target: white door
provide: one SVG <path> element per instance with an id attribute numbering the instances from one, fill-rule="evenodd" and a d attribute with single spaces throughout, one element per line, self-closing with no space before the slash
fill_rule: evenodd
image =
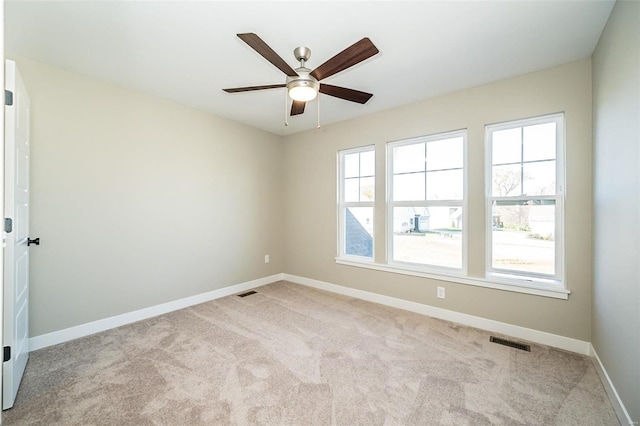
<path id="1" fill-rule="evenodd" d="M 18 389 L 28 358 L 28 333 L 29 265 L 29 154 L 30 143 L 29 126 L 30 100 L 14 61 L 5 61 L 5 89 L 12 93 L 12 105 L 5 105 L 5 208 L 4 216 L 13 222 L 9 230 L 5 219 L 6 243 L 4 254 L 4 306 L 3 343 L 5 355 L 10 351 L 10 359 L 3 363 L 2 409 L 7 409 L 13 406 Z"/>

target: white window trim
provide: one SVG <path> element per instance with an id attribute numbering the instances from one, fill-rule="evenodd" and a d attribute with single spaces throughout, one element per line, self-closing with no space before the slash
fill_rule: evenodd
<path id="1" fill-rule="evenodd" d="M 395 271 L 405 270 L 411 272 L 418 272 L 422 274 L 444 274 L 458 276 L 465 276 L 467 272 L 468 230 L 467 161 L 467 128 L 452 131 L 406 139 L 387 143 L 386 150 L 386 212 L 387 216 L 385 233 L 386 247 L 385 259 L 387 267 Z M 425 143 L 462 136 L 463 142 L 463 199 L 446 201 L 435 200 L 429 201 L 425 200 L 417 201 L 393 201 L 393 148 L 418 143 Z M 393 261 L 393 208 L 405 206 L 410 207 L 440 206 L 461 206 L 463 210 L 462 251 L 462 267 L 458 268 Z"/>
<path id="2" fill-rule="evenodd" d="M 514 285 L 528 285 L 525 283 L 549 283 L 556 287 L 566 290 L 564 263 L 565 256 L 564 249 L 564 209 L 565 187 L 565 163 L 564 159 L 565 145 L 564 113 L 558 113 L 533 118 L 517 120 L 485 126 L 485 202 L 486 206 L 485 215 L 485 271 L 487 279 L 498 280 Z M 493 268 L 492 261 L 492 237 L 493 233 L 492 212 L 492 201 L 497 198 L 519 200 L 540 199 L 556 200 L 555 209 L 556 214 L 555 227 L 555 272 L 554 276 L 523 272 L 512 270 Z M 532 196 L 494 197 L 492 193 L 492 133 L 496 131 L 547 123 L 556 121 L 556 196 Z"/>
<path id="3" fill-rule="evenodd" d="M 493 273 L 485 272 L 485 277 L 467 276 L 468 242 L 468 184 L 467 129 L 431 135 L 438 138 L 464 131 L 463 150 L 464 154 L 463 179 L 464 185 L 463 212 L 463 270 L 441 267 L 428 267 L 416 264 L 389 262 L 391 252 L 389 234 L 393 229 L 392 217 L 390 213 L 391 179 L 392 169 L 389 165 L 390 145 L 400 146 L 403 142 L 407 145 L 431 136 L 425 136 L 387 143 L 386 153 L 386 209 L 387 217 L 384 236 L 387 249 L 384 256 L 384 263 L 376 263 L 375 234 L 372 258 L 342 254 L 340 247 L 344 225 L 340 219 L 342 208 L 350 204 L 365 207 L 364 203 L 339 203 L 343 188 L 341 154 L 345 154 L 370 150 L 376 150 L 374 145 L 338 151 L 338 197 L 337 201 L 338 227 L 338 242 L 336 264 L 397 274 L 421 277 L 441 281 L 566 300 L 571 292 L 567 288 L 564 276 L 564 227 L 565 168 L 564 159 L 565 141 L 564 114 L 559 113 L 526 120 L 512 121 L 503 125 L 512 124 L 512 127 L 519 127 L 526 123 L 533 123 L 537 120 L 544 122 L 550 117 L 560 116 L 563 124 L 557 127 L 561 133 L 558 138 L 556 162 L 562 166 L 556 168 L 559 191 L 555 198 L 558 218 L 556 222 L 557 247 L 556 256 L 561 255 L 561 263 L 557 263 L 562 269 L 561 280 L 512 274 L 507 271 L 501 271 Z M 375 204 L 380 200 L 366 203 L 368 207 L 374 207 L 373 218 L 375 231 Z M 486 156 L 487 148 L 485 141 L 485 172 L 488 174 L 486 164 L 491 161 L 490 156 Z M 486 262 L 491 263 L 490 252 L 485 254 Z M 491 231 L 492 227 L 488 225 L 487 233 Z M 485 240 L 488 245 L 489 240 L 487 234 Z M 414 201 L 405 203 L 415 205 Z M 376 178 L 376 186 L 380 182 Z M 544 196 L 538 196 L 534 198 L 544 198 Z M 488 218 L 492 216 L 490 209 Z M 485 128 L 485 138 L 488 124 Z M 490 177 L 486 182 L 491 182 Z M 496 126 L 500 124 L 489 125 Z"/>
<path id="4" fill-rule="evenodd" d="M 368 145 L 361 147 L 338 151 L 337 156 L 337 173 L 338 177 L 337 200 L 337 222 L 338 226 L 337 247 L 337 258 L 353 261 L 359 264 L 373 263 L 375 260 L 376 247 L 375 240 L 375 225 L 376 221 L 375 212 L 375 201 L 361 202 L 344 202 L 344 156 L 357 153 L 373 151 L 375 157 L 375 145 Z M 345 215 L 343 213 L 348 207 L 370 207 L 373 209 L 372 222 L 373 235 L 372 244 L 372 258 L 363 256 L 351 255 L 345 253 L 345 240 L 344 236 L 345 226 L 344 219 Z M 376 178 L 375 185 L 379 184 Z"/>
<path id="5" fill-rule="evenodd" d="M 448 282 L 521 293 L 566 300 L 571 292 L 565 288 L 561 288 L 555 284 L 533 281 L 529 282 L 521 279 L 515 280 L 497 277 L 483 278 L 466 276 L 461 274 L 457 275 L 443 271 L 439 273 L 411 269 L 404 267 L 400 268 L 383 264 L 371 262 L 360 262 L 354 259 L 350 259 L 337 257 L 334 261 L 338 264 L 404 275 L 414 276 Z"/>

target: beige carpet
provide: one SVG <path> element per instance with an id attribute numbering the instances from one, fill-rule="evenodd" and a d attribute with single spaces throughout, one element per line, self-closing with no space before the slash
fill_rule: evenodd
<path id="1" fill-rule="evenodd" d="M 171 425 L 221 424 L 350 425 L 407 424 L 418 425 L 481 425 L 485 424 L 528 425 L 618 425 L 615 414 L 589 358 L 535 344 L 529 353 L 490 342 L 487 332 L 391 308 L 279 281 L 255 290 L 259 293 L 243 298 L 231 296 L 32 353 L 14 409 L 3 412 L 4 424 L 81 425 Z"/>

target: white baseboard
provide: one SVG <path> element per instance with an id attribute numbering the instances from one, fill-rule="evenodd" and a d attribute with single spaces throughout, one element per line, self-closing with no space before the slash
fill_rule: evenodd
<path id="1" fill-rule="evenodd" d="M 592 344 L 590 344 L 590 355 L 596 370 L 602 382 L 606 392 L 613 406 L 615 412 L 619 420 L 622 425 L 628 424 L 629 425 L 637 425 L 637 422 L 633 423 L 631 418 L 613 384 L 605 368 L 595 350 Z"/>
<path id="2" fill-rule="evenodd" d="M 128 324 L 241 292 L 282 280 L 393 307 L 490 331 L 590 356 L 598 373 L 621 424 L 634 424 L 631 419 L 600 359 L 591 343 L 566 337 L 501 322 L 396 298 L 285 273 L 281 273 L 266 277 L 230 286 L 193 296 L 119 315 L 34 337 L 29 339 L 29 350 L 33 351 Z"/>
<path id="3" fill-rule="evenodd" d="M 61 343 L 121 326 L 191 306 L 224 297 L 282 280 L 285 275 L 281 273 L 270 276 L 226 287 L 208 292 L 158 305 L 123 314 L 103 319 L 34 337 L 29 339 L 29 350 L 32 351 Z"/>
<path id="4" fill-rule="evenodd" d="M 379 294 L 338 285 L 285 273 L 283 279 L 295 283 L 348 296 L 409 311 L 469 326 L 510 336 L 541 344 L 558 348 L 585 355 L 590 355 L 590 343 L 588 342 L 501 322 L 431 306 Z"/>
<path id="5" fill-rule="evenodd" d="M 230 286 L 193 296 L 119 315 L 34 337 L 29 339 L 29 351 L 36 350 L 100 332 L 202 303 L 231 295 L 282 280 L 401 309 L 493 332 L 590 356 L 601 379 L 618 417 L 622 424 L 633 424 L 629 415 L 594 348 L 591 343 L 549 333 L 431 306 L 312 279 L 284 273 L 274 275 Z"/>
<path id="6" fill-rule="evenodd" d="M 307 278 L 284 273 L 281 273 L 259 279 L 226 287 L 197 295 L 92 322 L 34 337 L 29 339 L 29 347 L 31 351 L 57 344 L 128 324 L 201 303 L 234 294 L 274 282 L 283 280 L 393 307 L 478 328 L 586 355 L 591 355 L 590 343 L 566 337 L 466 314 L 396 298 Z"/>

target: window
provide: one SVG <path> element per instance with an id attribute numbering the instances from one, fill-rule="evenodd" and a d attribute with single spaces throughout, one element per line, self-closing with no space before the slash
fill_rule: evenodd
<path id="1" fill-rule="evenodd" d="M 374 232 L 375 171 L 375 154 L 373 145 L 339 152 L 339 256 L 357 257 L 366 260 L 373 261 L 374 242 L 373 238 Z"/>
<path id="2" fill-rule="evenodd" d="M 486 126 L 487 245 L 487 274 L 519 278 L 562 281 L 563 259 L 562 255 L 564 166 L 563 159 L 564 135 L 563 114 L 558 114 L 539 118 Z"/>
<path id="3" fill-rule="evenodd" d="M 403 268 L 445 268 L 462 271 L 465 263 L 463 244 L 465 240 L 464 214 L 465 202 L 465 154 L 466 130 L 395 142 L 388 144 L 387 164 L 388 176 L 388 232 L 387 236 L 389 263 Z"/>
<path id="4" fill-rule="evenodd" d="M 376 199 L 375 146 L 338 151 L 338 255 L 335 261 L 340 264 L 484 287 L 564 299 L 571 293 L 564 286 L 564 119 L 563 113 L 485 126 L 485 156 L 467 166 L 467 129 L 386 143 L 386 172 L 378 182 L 386 188 L 386 200 Z M 485 173 L 485 206 L 482 202 L 483 194 L 477 193 L 469 204 L 467 185 L 469 176 L 481 177 Z M 378 229 L 384 224 L 385 232 L 375 236 L 375 211 L 378 215 Z M 475 227 L 470 235 L 467 224 L 470 218 Z M 484 245 L 484 250 L 468 250 L 469 243 L 478 248 Z M 385 252 L 376 251 L 375 239 Z"/>

